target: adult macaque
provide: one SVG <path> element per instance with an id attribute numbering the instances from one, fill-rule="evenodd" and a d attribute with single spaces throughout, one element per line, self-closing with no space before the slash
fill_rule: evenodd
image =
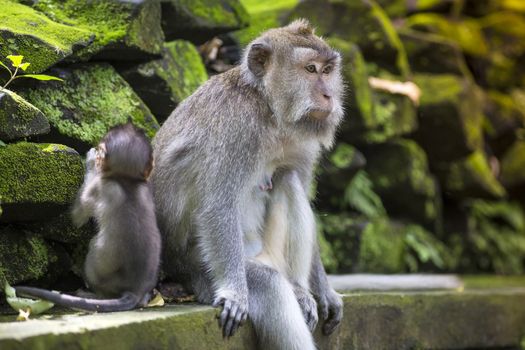
<path id="1" fill-rule="evenodd" d="M 253 322 L 260 344 L 267 349 L 316 349 L 311 333 L 317 324 L 319 307 L 325 334 L 331 334 L 342 318 L 341 297 L 329 286 L 318 253 L 315 222 L 308 196 L 313 170 L 322 149 L 331 147 L 335 130 L 343 115 L 341 100 L 343 85 L 340 72 L 341 56 L 314 34 L 307 21 L 298 20 L 285 27 L 269 30 L 253 41 L 247 48 L 241 65 L 212 78 L 178 106 L 158 132 L 153 142 L 156 165 L 152 175 L 159 227 L 164 238 L 164 270 L 185 282 L 196 294 L 199 301 L 222 307 L 219 321 L 225 337 L 231 336 L 248 315 Z"/>
<path id="2" fill-rule="evenodd" d="M 153 162 L 151 145 L 142 131 L 128 123 L 111 129 L 96 148 L 92 148 L 87 154 L 85 179 L 73 208 L 72 214 L 73 222 L 79 226 L 85 224 L 90 217 L 95 217 L 99 230 L 98 234 L 91 240 L 84 267 L 84 276 L 88 286 L 98 298 L 112 298 L 106 299 L 86 298 L 68 295 L 30 287 L 15 287 L 18 295 L 41 298 L 63 306 L 90 311 L 106 312 L 127 310 L 146 305 L 157 280 L 161 253 L 161 238 L 156 222 L 153 198 L 150 185 L 147 181 Z"/>

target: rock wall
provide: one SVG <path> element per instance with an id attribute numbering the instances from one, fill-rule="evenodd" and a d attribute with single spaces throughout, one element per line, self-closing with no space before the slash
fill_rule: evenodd
<path id="1" fill-rule="evenodd" d="M 83 178 L 83 155 L 113 125 L 131 120 L 151 137 L 180 101 L 191 94 L 210 75 L 226 70 L 238 61 L 242 47 L 264 29 L 282 25 L 297 17 L 307 17 L 344 58 L 343 74 L 347 83 L 346 117 L 334 148 L 320 163 L 315 191 L 323 259 L 330 272 L 368 271 L 373 272 L 438 271 L 520 273 L 525 269 L 524 175 L 525 71 L 522 63 L 525 57 L 525 8 L 510 1 L 496 0 L 435 1 L 431 2 L 392 0 L 296 1 L 214 0 L 92 0 L 0 0 L 0 61 L 9 66 L 7 55 L 23 55 L 25 61 L 31 63 L 24 73 L 53 75 L 64 80 L 44 82 L 19 78 L 0 93 L 0 281 L 72 287 L 81 283 L 78 278 L 87 242 L 94 232 L 94 227 L 74 228 L 67 212 Z M 0 87 L 10 78 L 6 71 L 0 71 Z M 411 82 L 399 90 L 380 86 Z"/>

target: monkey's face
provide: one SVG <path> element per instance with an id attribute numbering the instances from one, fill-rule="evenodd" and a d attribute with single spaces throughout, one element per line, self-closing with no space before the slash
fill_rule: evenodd
<path id="1" fill-rule="evenodd" d="M 333 50 L 321 39 L 313 34 L 312 29 L 302 22 L 285 27 L 269 31 L 256 42 L 252 43 L 247 54 L 247 63 L 250 70 L 262 83 L 270 107 L 278 120 L 295 127 L 299 127 L 309 132 L 320 134 L 327 134 L 335 129 L 343 115 L 342 103 L 343 85 L 340 70 L 341 59 L 340 54 Z"/>

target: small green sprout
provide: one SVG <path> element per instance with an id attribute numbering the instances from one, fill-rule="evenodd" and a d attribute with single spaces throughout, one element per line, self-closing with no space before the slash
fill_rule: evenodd
<path id="1" fill-rule="evenodd" d="M 0 61 L 0 66 L 4 68 L 9 72 L 10 78 L 4 85 L 0 87 L 0 92 L 4 89 L 14 80 L 20 78 L 31 78 L 44 81 L 55 80 L 60 81 L 64 81 L 61 79 L 53 76 L 41 74 L 28 74 L 18 75 L 19 69 L 25 72 L 30 64 L 29 62 L 23 62 L 23 55 L 9 55 L 5 57 L 11 61 L 11 65 L 15 68 L 14 72 L 6 65 Z"/>

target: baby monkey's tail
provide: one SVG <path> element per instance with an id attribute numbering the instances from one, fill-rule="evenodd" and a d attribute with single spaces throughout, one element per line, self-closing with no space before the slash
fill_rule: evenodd
<path id="1" fill-rule="evenodd" d="M 52 302 L 58 305 L 85 311 L 102 312 L 111 312 L 131 310 L 139 304 L 140 300 L 140 297 L 130 292 L 125 292 L 120 298 L 110 299 L 99 299 L 79 297 L 38 288 L 21 286 L 15 287 L 17 296 L 30 297 L 42 299 Z"/>

